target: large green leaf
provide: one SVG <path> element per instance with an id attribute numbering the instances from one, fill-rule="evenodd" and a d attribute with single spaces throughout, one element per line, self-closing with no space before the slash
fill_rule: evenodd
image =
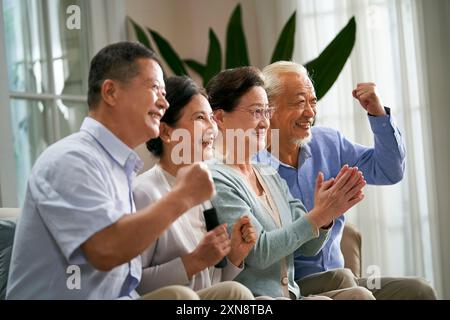
<path id="1" fill-rule="evenodd" d="M 338 77 L 351 53 L 355 43 L 356 31 L 356 22 L 353 16 L 348 23 L 318 57 L 305 65 L 313 81 L 317 97 L 319 100 L 324 96 L 334 83 Z"/>
<path id="2" fill-rule="evenodd" d="M 146 34 L 145 33 L 144 29 L 141 28 L 140 25 L 130 18 L 128 18 L 132 25 L 136 36 L 138 41 L 144 45 L 148 48 L 152 50 L 153 50 L 152 45 L 151 47 L 150 41 Z"/>
<path id="3" fill-rule="evenodd" d="M 206 66 L 192 59 L 187 59 L 183 61 L 185 62 L 184 63 L 195 72 L 200 76 L 201 76 L 203 80 L 205 74 Z"/>
<path id="4" fill-rule="evenodd" d="M 206 86 L 210 79 L 220 72 L 222 67 L 222 58 L 221 47 L 218 38 L 214 32 L 210 27 L 209 32 L 209 45 L 207 61 L 205 73 L 203 79 L 203 85 Z"/>
<path id="5" fill-rule="evenodd" d="M 159 34 L 155 31 L 148 29 L 148 30 L 152 36 L 155 43 L 161 55 L 167 64 L 174 74 L 179 76 L 184 75 L 188 75 L 188 74 L 184 66 L 183 62 L 167 40 L 166 40 Z"/>
<path id="6" fill-rule="evenodd" d="M 295 41 L 296 21 L 296 12 L 294 12 L 289 19 L 283 28 L 272 55 L 271 62 L 272 63 L 279 61 L 288 61 L 292 59 Z"/>
<path id="7" fill-rule="evenodd" d="M 228 24 L 226 38 L 226 69 L 249 65 L 249 60 L 247 50 L 246 40 L 242 24 L 241 7 L 239 3 L 234 10 Z"/>

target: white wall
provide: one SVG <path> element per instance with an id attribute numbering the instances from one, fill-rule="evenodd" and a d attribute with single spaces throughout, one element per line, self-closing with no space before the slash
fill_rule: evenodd
<path id="1" fill-rule="evenodd" d="M 274 47 L 282 28 L 295 9 L 295 0 L 283 0 L 283 6 L 280 6 L 277 0 L 194 0 L 127 0 L 126 5 L 126 14 L 141 25 L 149 27 L 157 31 L 171 43 L 182 58 L 192 58 L 204 63 L 206 59 L 208 44 L 208 31 L 211 27 L 218 37 L 222 47 L 223 58 L 225 58 L 224 54 L 227 24 L 236 5 L 241 3 L 244 32 L 246 36 L 250 61 L 253 66 L 262 67 L 268 64 Z M 134 38 L 133 34 L 129 31 L 129 37 Z"/>

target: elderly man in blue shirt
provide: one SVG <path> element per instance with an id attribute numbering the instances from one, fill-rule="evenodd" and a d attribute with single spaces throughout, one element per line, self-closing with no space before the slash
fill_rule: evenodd
<path id="1" fill-rule="evenodd" d="M 159 201 L 136 212 L 131 187 L 133 178 L 142 164 L 133 149 L 144 142 L 159 135 L 160 120 L 168 106 L 165 96 L 165 88 L 162 70 L 152 51 L 137 43 L 123 42 L 104 47 L 92 60 L 89 75 L 89 90 L 88 94 L 89 116 L 84 121 L 79 132 L 64 138 L 47 149 L 36 162 L 30 176 L 22 214 L 17 225 L 7 289 L 7 299 L 122 299 L 139 298 L 135 290 L 139 283 L 142 269 L 140 253 L 156 240 L 178 217 L 190 208 L 211 198 L 214 192 L 211 176 L 203 164 L 194 164 L 182 169 L 178 174 L 176 184 L 168 194 Z M 187 287 L 170 286 L 145 295 L 144 299 L 199 299 L 198 295 Z M 242 299 L 248 299 L 253 297 L 248 289 L 237 283 L 226 283 L 223 292 L 241 292 Z M 223 239 L 224 249 L 230 243 Z"/>
<path id="2" fill-rule="evenodd" d="M 314 88 L 306 70 L 303 66 L 294 62 L 279 61 L 264 68 L 265 84 L 270 104 L 276 109 L 271 121 L 271 129 L 279 129 L 279 158 L 270 153 L 270 148 L 257 154 L 257 161 L 271 163 L 286 181 L 293 196 L 301 200 L 309 211 L 314 205 L 314 191 L 316 175 L 321 171 L 326 179 L 335 178 L 342 166 L 346 165 L 358 167 L 363 173 L 368 184 L 377 185 L 388 185 L 397 183 L 402 179 L 405 167 L 405 149 L 399 129 L 395 125 L 390 109 L 383 106 L 374 83 L 359 83 L 352 94 L 366 111 L 374 136 L 374 147 L 370 148 L 350 142 L 340 132 L 330 128 L 312 126 L 316 115 L 317 100 Z M 329 240 L 319 254 L 313 257 L 295 256 L 295 275 L 303 295 L 307 295 L 354 286 L 366 286 L 368 279 L 356 278 L 349 269 L 344 269 L 344 261 L 340 246 L 345 219 L 344 215 L 335 220 Z M 432 287 L 422 278 L 381 278 L 380 289 L 370 289 L 377 299 L 435 299 L 436 295 Z"/>

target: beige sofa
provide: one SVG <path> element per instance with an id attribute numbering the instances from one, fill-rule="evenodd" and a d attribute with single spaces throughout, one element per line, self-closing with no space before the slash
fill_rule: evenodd
<path id="1" fill-rule="evenodd" d="M 20 213 L 20 208 L 0 208 L 0 219 L 12 219 L 17 218 Z"/>
<path id="2" fill-rule="evenodd" d="M 8 275 L 10 256 L 12 251 L 12 247 L 15 229 L 15 221 L 20 213 L 20 209 L 16 208 L 0 208 L 0 300 L 4 299 L 6 291 L 6 284 Z"/>
<path id="3" fill-rule="evenodd" d="M 362 239 L 361 234 L 353 224 L 346 223 L 344 227 L 343 235 L 341 241 L 341 250 L 344 257 L 345 267 L 350 269 L 357 277 L 362 277 L 362 255 L 361 257 L 362 249 Z"/>

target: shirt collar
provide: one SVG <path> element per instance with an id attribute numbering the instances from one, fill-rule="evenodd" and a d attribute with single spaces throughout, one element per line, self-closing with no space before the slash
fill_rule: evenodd
<path id="1" fill-rule="evenodd" d="M 270 165 L 274 168 L 278 170 L 278 168 L 280 165 L 284 167 L 291 168 L 293 167 L 282 162 L 271 153 L 267 150 L 266 149 L 261 151 L 256 155 L 256 160 L 258 163 L 262 163 Z M 311 149 L 309 145 L 310 144 L 305 144 L 305 145 L 301 147 L 298 158 L 298 168 L 300 168 L 304 163 L 307 159 L 311 157 Z"/>
<path id="2" fill-rule="evenodd" d="M 91 135 L 105 150 L 119 165 L 125 168 L 129 168 L 136 173 L 143 167 L 143 163 L 136 152 L 130 148 L 122 141 L 102 124 L 96 120 L 90 117 L 86 117 L 83 122 L 80 131 L 84 131 Z"/>
<path id="3" fill-rule="evenodd" d="M 298 168 L 302 168 L 301 167 L 305 162 L 306 160 L 312 156 L 311 151 L 311 149 L 309 143 L 307 143 L 300 148 L 300 150 L 298 158 Z"/>
<path id="4" fill-rule="evenodd" d="M 270 165 L 275 168 L 276 168 L 281 164 L 282 164 L 279 160 L 279 159 L 274 156 L 266 149 L 265 149 L 263 150 L 262 150 L 256 154 L 256 162 Z"/>

